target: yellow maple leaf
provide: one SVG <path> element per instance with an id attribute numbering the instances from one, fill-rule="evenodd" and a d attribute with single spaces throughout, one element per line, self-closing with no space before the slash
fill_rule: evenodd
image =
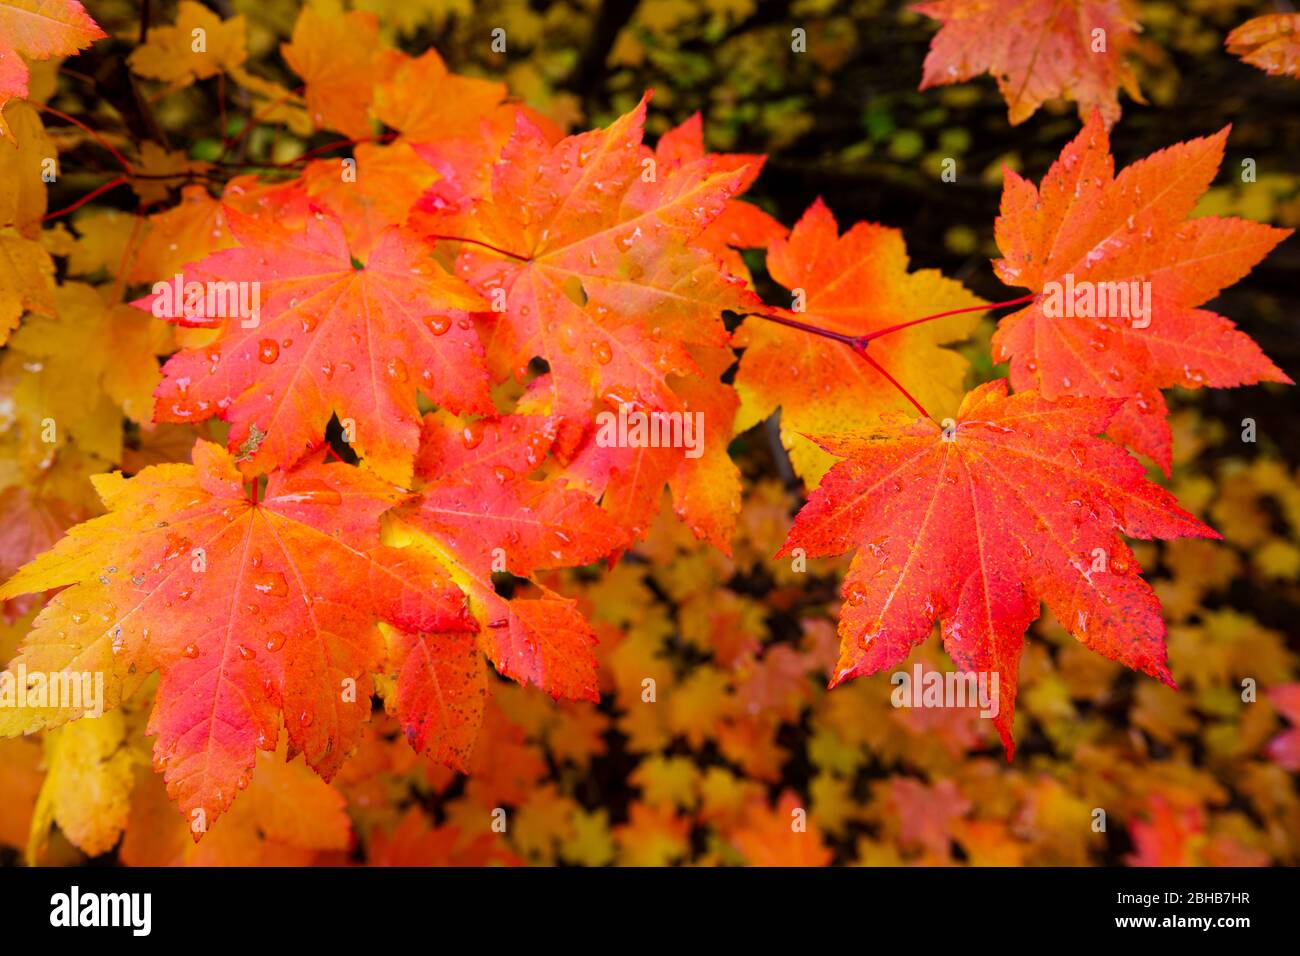
<path id="1" fill-rule="evenodd" d="M 46 210 L 46 179 L 58 173 L 57 152 L 45 131 L 36 110 L 26 103 L 16 102 L 3 109 L 3 119 L 10 133 L 8 138 L 0 137 L 0 227 L 13 226 L 26 238 L 35 238 L 40 228 L 40 221 Z"/>
<path id="2" fill-rule="evenodd" d="M 609 822 L 609 814 L 605 809 L 590 812 L 580 811 L 574 813 L 571 818 L 573 836 L 561 846 L 561 856 L 568 863 L 586 866 L 605 866 L 615 859 L 616 850 Z"/>
<path id="3" fill-rule="evenodd" d="M 0 740 L 0 793 L 5 794 L 0 804 L 0 846 L 22 849 L 26 845 L 31 827 L 31 819 L 43 778 L 40 768 L 43 747 L 34 738 L 17 738 Z"/>
<path id="4" fill-rule="evenodd" d="M 644 801 L 650 806 L 668 809 L 688 809 L 696 802 L 699 770 L 692 760 L 686 757 L 654 754 L 642 761 L 629 777 L 629 782 L 641 789 Z"/>
<path id="5" fill-rule="evenodd" d="M 41 859 L 48 841 L 50 827 L 56 823 L 68 840 L 91 857 L 107 852 L 115 845 L 126 825 L 130 810 L 130 797 L 134 781 L 134 766 L 145 759 L 127 744 L 127 723 L 122 711 L 113 711 L 97 717 L 86 717 L 47 732 L 45 739 L 46 775 L 34 810 L 27 852 L 28 863 L 33 865 Z"/>
<path id="6" fill-rule="evenodd" d="M 133 72 L 140 76 L 165 82 L 177 89 L 242 65 L 247 58 L 245 16 L 239 15 L 225 21 L 201 4 L 192 0 L 181 0 L 174 26 L 151 27 L 144 44 L 133 51 L 128 61 Z"/>
<path id="7" fill-rule="evenodd" d="M 134 215 L 115 209 L 91 209 L 77 216 L 73 223 L 77 237 L 69 254 L 67 268 L 69 274 L 79 276 L 89 276 L 103 269 L 114 275 L 119 271 L 130 244 Z"/>
<path id="8" fill-rule="evenodd" d="M 53 312 L 52 281 L 55 266 L 49 256 L 39 243 L 19 236 L 0 233 L 0 345 L 4 344 L 17 326 L 24 312 L 30 310 L 49 314 Z"/>

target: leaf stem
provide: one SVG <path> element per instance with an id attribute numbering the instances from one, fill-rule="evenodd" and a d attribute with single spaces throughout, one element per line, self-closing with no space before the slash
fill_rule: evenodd
<path id="1" fill-rule="evenodd" d="M 1028 303 L 1037 298 L 1036 294 L 1029 294 L 1018 298 L 995 303 L 966 307 L 928 315 L 901 323 L 857 337 L 856 341 L 863 344 L 880 337 L 906 328 L 948 316 L 965 313 L 986 311 Z"/>
<path id="2" fill-rule="evenodd" d="M 103 184 L 80 198 L 71 204 L 54 212 L 48 213 L 42 217 L 42 223 L 73 212 L 102 194 L 116 187 L 127 183 L 127 177 L 121 176 Z"/>
<path id="3" fill-rule="evenodd" d="M 511 252 L 482 241 L 465 237 L 440 234 L 427 234 L 429 238 L 446 241 L 453 241 L 466 243 L 478 246 L 516 260 L 526 262 L 532 261 L 530 257 Z"/>
<path id="4" fill-rule="evenodd" d="M 934 421 L 934 417 L 876 360 L 868 352 L 868 344 L 872 340 L 903 329 L 948 316 L 969 312 L 986 311 L 1028 303 L 1038 298 L 1035 294 L 1029 294 L 1018 298 L 995 303 L 967 307 L 931 314 L 861 335 L 854 336 L 795 320 L 771 311 L 745 313 L 741 315 L 756 317 L 848 345 L 883 376 L 924 416 Z"/>
<path id="5" fill-rule="evenodd" d="M 773 312 L 754 312 L 752 313 L 742 313 L 742 315 L 762 318 L 769 321 L 845 344 L 856 349 L 859 337 L 831 330 L 801 322 Z"/>
<path id="6" fill-rule="evenodd" d="M 868 353 L 865 347 L 859 347 L 855 346 L 854 349 L 862 358 L 882 375 L 924 416 L 932 421 L 936 421 L 932 415 L 912 396 L 910 392 L 889 373 L 883 366 Z"/>

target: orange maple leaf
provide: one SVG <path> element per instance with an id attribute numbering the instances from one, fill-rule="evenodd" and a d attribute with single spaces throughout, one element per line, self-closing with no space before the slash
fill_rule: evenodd
<path id="1" fill-rule="evenodd" d="M 825 846 L 820 828 L 810 819 L 797 794 L 791 790 L 784 790 L 774 807 L 769 808 L 765 803 L 749 807 L 744 825 L 733 834 L 731 839 L 750 865 L 770 867 L 807 867 L 828 865 L 834 856 L 832 850 Z"/>
<path id="2" fill-rule="evenodd" d="M 388 67 L 388 74 L 374 89 L 373 112 L 378 119 L 401 132 L 406 139 L 416 142 L 476 134 L 485 115 L 490 113 L 507 97 L 505 84 L 450 73 L 437 50 L 429 49 L 417 58 L 405 59 Z"/>
<path id="3" fill-rule="evenodd" d="M 1225 42 L 1227 50 L 1249 64 L 1263 70 L 1272 75 L 1283 75 L 1300 78 L 1300 13 L 1276 13 L 1256 17 L 1242 24 L 1229 33 Z"/>
<path id="4" fill-rule="evenodd" d="M 513 372 L 522 380 L 533 357 L 549 362 L 550 413 L 588 420 L 593 398 L 636 403 L 652 409 L 680 410 L 682 404 L 667 382 L 669 375 L 700 375 L 688 345 L 724 345 L 728 339 L 720 312 L 757 301 L 739 280 L 721 271 L 717 258 L 696 240 L 748 180 L 745 169 L 724 168 L 708 156 L 662 171 L 642 142 L 646 100 L 608 127 L 554 141 L 523 112 L 517 113 L 514 131 L 490 173 L 490 186 L 463 184 L 450 180 L 414 212 L 412 221 L 436 234 L 467 238 L 456 269 L 494 306 L 485 334 L 501 375 Z"/>
<path id="5" fill-rule="evenodd" d="M 295 24 L 290 42 L 281 44 L 281 53 L 287 63 L 305 82 L 305 99 L 309 115 L 315 127 L 333 129 L 355 138 L 365 138 L 371 131 L 369 108 L 375 86 L 392 66 L 393 52 L 380 44 L 378 19 L 367 11 L 351 11 L 339 16 L 330 16 L 304 6 Z"/>
<path id="6" fill-rule="evenodd" d="M 295 470 L 271 475 L 260 503 L 249 500 L 231 457 L 218 446 L 200 441 L 194 446 L 194 463 L 153 466 L 126 480 L 118 473 L 93 479 L 110 513 L 74 527 L 58 545 L 24 567 L 0 591 L 2 597 L 67 585 L 39 614 L 17 660 L 33 671 L 88 670 L 106 672 L 117 686 L 106 690 L 106 707 L 122 699 L 129 677 L 162 670 L 151 722 L 156 767 L 165 773 L 169 792 L 187 816 L 200 809 L 208 826 L 227 809 L 251 773 L 258 750 L 275 750 L 282 711 L 291 749 L 328 779 L 357 742 L 370 712 L 371 674 L 381 669 L 386 655 L 378 620 L 415 633 L 473 630 L 461 594 L 426 554 L 381 545 L 379 516 L 410 497 L 361 469 L 309 459 Z M 37 714 L 40 723 L 56 724 L 78 713 Z"/>
<path id="7" fill-rule="evenodd" d="M 821 433 L 875 425 L 881 412 L 913 408 L 887 376 L 905 384 L 919 403 L 936 414 L 957 404 L 968 361 L 942 345 L 965 337 L 977 324 L 978 313 L 973 311 L 898 330 L 869 343 L 870 363 L 845 344 L 758 318 L 749 318 L 735 335 L 735 345 L 745 347 L 734 382 L 743 402 L 738 429 L 746 429 L 781 408 L 781 435 L 801 476 L 813 481 L 827 466 L 799 437 L 800 433 Z M 770 245 L 767 262 L 773 278 L 795 294 L 802 307 L 781 314 L 839 334 L 857 336 L 885 330 L 927 313 L 977 307 L 982 300 L 936 270 L 908 271 L 908 258 L 901 230 L 869 223 L 857 223 L 841 236 L 833 215 L 820 198 L 806 211 L 789 236 Z"/>
<path id="8" fill-rule="evenodd" d="M 1016 389 L 1035 388 L 1050 400 L 1067 394 L 1128 398 L 1111 425 L 1109 434 L 1170 470 L 1172 437 L 1160 388 L 1226 387 L 1263 381 L 1291 382 L 1232 321 L 1199 307 L 1238 280 L 1291 232 L 1243 219 L 1212 217 L 1188 218 L 1218 168 L 1229 129 L 1167 148 L 1136 162 L 1115 175 L 1108 135 L 1097 113 L 1064 149 L 1038 187 L 1008 169 L 995 233 L 1003 258 L 993 264 L 1005 284 L 1026 287 L 1039 294 L 1036 302 L 1002 319 L 992 341 L 995 361 L 1011 360 L 1010 379 Z"/>
<path id="9" fill-rule="evenodd" d="M 1144 102 L 1127 59 L 1135 46 L 1135 34 L 1140 28 L 1129 0 L 929 0 L 912 8 L 943 23 L 926 58 L 921 89 L 964 81 L 986 72 L 993 76 L 1008 106 L 1010 123 L 1018 124 L 1029 118 L 1045 100 L 1061 97 L 1077 101 L 1081 118 L 1098 108 L 1109 126 L 1121 116 L 1117 90 L 1122 87 L 1135 101 Z"/>

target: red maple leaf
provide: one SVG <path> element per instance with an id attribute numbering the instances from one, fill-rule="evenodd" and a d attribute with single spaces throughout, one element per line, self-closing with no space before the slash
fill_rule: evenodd
<path id="1" fill-rule="evenodd" d="M 424 485 L 418 499 L 396 512 L 403 526 L 415 532 L 414 545 L 435 557 L 467 595 L 470 609 L 480 626 L 479 645 L 501 674 L 523 683 L 534 683 L 555 697 L 597 700 L 595 634 L 575 603 L 535 581 L 536 597 L 519 593 L 507 598 L 497 593 L 492 574 L 508 572 L 525 584 L 538 570 L 591 563 L 624 545 L 626 533 L 587 495 L 554 478 L 537 480 L 528 476 L 539 468 L 554 443 L 558 420 L 538 416 L 514 416 L 460 427 L 445 416 L 427 416 L 417 473 Z"/>
<path id="2" fill-rule="evenodd" d="M 16 142 L 12 132 L 3 117 L 4 106 L 12 97 L 25 98 L 28 94 L 29 71 L 24 59 L 42 60 L 73 54 L 107 35 L 86 12 L 82 4 L 76 0 L 6 0 L 0 4 L 0 136 Z"/>
<path id="3" fill-rule="evenodd" d="M 377 473 L 404 486 L 410 484 L 419 435 L 417 390 L 450 411 L 492 412 L 487 373 L 469 312 L 486 306 L 471 289 L 430 261 L 427 243 L 394 226 L 376 236 L 364 264 L 354 258 L 341 221 L 327 209 L 315 208 L 285 228 L 268 214 L 254 218 L 227 208 L 227 219 L 239 246 L 214 253 L 185 271 L 183 281 L 207 289 L 234 282 L 251 300 L 254 282 L 261 300 L 259 316 L 186 315 L 177 301 L 160 311 L 177 324 L 220 328 L 220 335 L 209 345 L 184 350 L 167 361 L 156 396 L 155 421 L 191 422 L 217 416 L 232 423 L 227 444 L 249 471 L 288 467 L 321 442 L 332 413 L 344 422 L 345 435 Z M 153 309 L 158 294 L 135 303 Z M 293 212 L 295 200 L 282 198 Z"/>
<path id="4" fill-rule="evenodd" d="M 927 419 L 816 440 L 828 451 L 846 459 L 833 467 L 798 515 L 779 557 L 801 548 L 811 557 L 857 551 L 844 582 L 840 622 L 841 654 L 831 684 L 894 667 L 941 622 L 946 649 L 960 670 L 998 674 L 999 707 L 994 720 L 1009 755 L 1019 659 L 1025 631 L 1044 601 L 1066 630 L 1096 652 L 1172 684 L 1165 661 L 1164 625 L 1158 601 L 1119 533 L 1141 538 L 1217 537 L 1215 532 L 1178 507 L 1171 495 L 1145 480 L 1140 464 L 1121 448 L 1097 437 L 1121 404 L 1113 399 L 1064 399 L 1054 404 L 1031 392 L 1008 397 L 1005 379 L 972 390 L 946 430 Z"/>

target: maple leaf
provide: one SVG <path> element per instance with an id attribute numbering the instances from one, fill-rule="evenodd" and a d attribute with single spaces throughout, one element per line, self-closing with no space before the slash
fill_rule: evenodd
<path id="1" fill-rule="evenodd" d="M 1229 52 L 1239 57 L 1246 63 L 1265 71 L 1271 75 L 1283 75 L 1300 78 L 1300 13 L 1276 13 L 1256 17 L 1238 26 L 1227 35 L 1225 46 Z"/>
<path id="2" fill-rule="evenodd" d="M 227 208 L 226 217 L 239 246 L 217 252 L 186 270 L 185 283 L 260 283 L 261 315 L 253 319 L 229 318 L 212 344 L 182 351 L 168 360 L 156 395 L 155 422 L 194 422 L 217 415 L 232 423 L 228 446 L 238 450 L 254 435 L 264 436 L 249 456 L 248 470 L 288 466 L 321 442 L 332 413 L 355 424 L 349 431 L 369 467 L 398 484 L 409 485 L 419 434 L 416 388 L 438 404 L 456 411 L 492 412 L 482 348 L 466 311 L 484 307 L 477 294 L 429 260 L 427 244 L 393 226 L 378 235 L 363 265 L 353 259 L 340 218 L 320 208 L 308 214 L 301 228 L 289 228 Z M 182 325 L 210 326 L 223 320 L 175 312 L 165 318 Z M 132 304 L 152 308 L 154 295 Z"/>
<path id="3" fill-rule="evenodd" d="M 304 866 L 314 863 L 317 852 L 346 850 L 351 830 L 343 796 L 309 769 L 303 759 L 289 759 L 284 740 L 274 752 L 258 752 L 256 766 L 246 790 L 223 818 L 212 825 L 200 843 L 192 839 L 192 821 L 182 819 L 168 809 L 168 793 L 156 776 L 142 771 L 137 774 L 127 823 L 120 849 L 121 862 L 131 866 Z"/>
<path id="4" fill-rule="evenodd" d="M 609 823 L 609 812 L 603 809 L 589 812 L 579 810 L 572 818 L 573 838 L 560 850 L 564 862 L 577 865 L 596 867 L 604 866 L 614 861 L 616 852 Z"/>
<path id="5" fill-rule="evenodd" d="M 54 264 L 49 255 L 38 242 L 18 236 L 0 235 L 0 346 L 6 342 L 25 312 L 34 311 L 53 315 L 52 281 L 54 273 Z"/>
<path id="6" fill-rule="evenodd" d="M 182 0 L 177 9 L 177 17 L 174 26 L 154 26 L 149 30 L 145 43 L 134 50 L 128 59 L 132 71 L 141 76 L 166 82 L 173 88 L 179 88 L 241 66 L 247 58 L 245 17 L 241 14 L 225 20 L 194 0 Z M 200 31 L 205 40 L 202 52 L 194 49 L 195 31 Z"/>
<path id="7" fill-rule="evenodd" d="M 75 53 L 107 35 L 86 12 L 82 4 L 76 0 L 0 0 L 0 136 L 16 143 L 16 139 L 4 116 L 4 107 L 13 97 L 23 98 L 28 95 L 29 70 L 23 58 L 42 60 Z"/>
<path id="8" fill-rule="evenodd" d="M 501 374 L 513 371 L 521 380 L 534 356 L 550 363 L 551 414 L 587 420 L 593 398 L 639 403 L 650 409 L 680 410 L 681 402 L 666 382 L 669 375 L 700 375 L 688 345 L 724 345 L 728 337 L 720 313 L 757 301 L 738 280 L 721 271 L 716 257 L 694 242 L 748 179 L 745 170 L 720 168 L 707 156 L 660 174 L 648 149 L 642 146 L 646 99 L 607 128 L 567 137 L 555 144 L 523 111 L 516 115 L 514 131 L 491 170 L 490 190 L 482 194 L 453 180 L 414 211 L 412 223 L 441 235 L 446 229 L 467 240 L 456 269 L 495 305 L 485 333 Z"/>
<path id="9" fill-rule="evenodd" d="M 722 211 L 695 239 L 698 245 L 711 251 L 722 261 L 728 272 L 739 277 L 748 277 L 748 272 L 736 248 L 766 248 L 773 240 L 783 238 L 788 231 L 781 223 L 755 205 L 738 200 L 727 200 Z M 654 153 L 658 171 L 671 171 L 706 158 L 716 170 L 743 170 L 745 177 L 737 192 L 745 192 L 762 171 L 767 157 L 757 154 L 728 154 L 706 153 L 704 143 L 703 118 L 697 111 L 681 124 L 665 133 L 656 144 Z"/>
<path id="10" fill-rule="evenodd" d="M 32 671 L 91 670 L 109 674 L 105 705 L 111 707 L 129 692 L 129 681 L 158 668 L 162 674 L 148 730 L 155 735 L 154 764 L 165 773 L 169 792 L 186 815 L 201 809 L 208 824 L 227 809 L 254 766 L 257 749 L 275 749 L 282 710 L 292 752 L 304 752 L 310 765 L 329 778 L 355 744 L 370 712 L 370 674 L 381 669 L 386 653 L 377 620 L 411 631 L 447 632 L 473 629 L 461 595 L 423 554 L 381 545 L 378 516 L 409 497 L 359 468 L 309 459 L 296 470 L 272 474 L 259 504 L 246 497 L 235 463 L 219 446 L 200 441 L 194 446 L 194 464 L 150 466 L 129 480 L 117 473 L 94 478 L 109 513 L 73 528 L 56 547 L 27 565 L 0 590 L 0 598 L 67 585 L 40 613 L 18 659 Z M 37 712 L 22 733 L 78 714 Z"/>
<path id="11" fill-rule="evenodd" d="M 29 103 L 11 102 L 0 114 L 0 123 L 7 124 L 0 129 L 0 226 L 14 226 L 23 238 L 35 240 L 40 237 L 42 219 L 47 207 L 47 190 L 42 175 L 50 158 L 57 157 L 57 150 L 43 126 L 38 112 Z"/>
<path id="12" fill-rule="evenodd" d="M 652 808 L 642 803 L 632 803 L 628 822 L 614 827 L 613 834 L 625 864 L 635 866 L 667 866 L 689 856 L 690 819 L 675 815 L 669 810 Z"/>
<path id="13" fill-rule="evenodd" d="M 307 111 L 316 127 L 333 129 L 357 139 L 371 134 L 369 107 L 375 84 L 384 76 L 385 60 L 392 52 L 380 43 L 378 19 L 365 11 L 351 11 L 338 16 L 329 16 L 309 6 L 302 9 L 295 24 L 290 42 L 281 45 L 281 52 L 287 64 L 304 80 Z"/>
<path id="14" fill-rule="evenodd" d="M 928 864 L 943 862 L 951 859 L 950 844 L 953 827 L 971 810 L 971 803 L 951 779 L 939 779 L 931 786 L 909 777 L 898 776 L 890 779 L 879 786 L 877 792 L 888 806 L 890 827 L 897 827 L 899 842 L 906 845 L 918 845 L 926 851 Z"/>
<path id="15" fill-rule="evenodd" d="M 555 697 L 598 700 L 593 630 L 574 603 L 538 583 L 542 597 L 500 597 L 491 582 L 494 570 L 529 579 L 539 569 L 587 564 L 617 549 L 625 540 L 624 532 L 585 494 L 556 479 L 530 480 L 555 442 L 558 420 L 537 416 L 512 416 L 459 429 L 447 419 L 427 416 L 417 474 L 425 483 L 418 499 L 394 513 L 403 526 L 417 533 L 411 544 L 432 554 L 467 596 L 470 610 L 480 626 L 479 645 L 502 675 L 537 685 Z"/>
<path id="16" fill-rule="evenodd" d="M 1178 507 L 1171 494 L 1145 480 L 1141 466 L 1119 446 L 1096 438 L 1121 405 L 1115 400 L 1066 398 L 1054 404 L 1031 392 L 1008 397 L 1006 380 L 996 380 L 969 393 L 948 432 L 926 419 L 818 440 L 824 449 L 848 460 L 835 465 L 798 515 L 778 558 L 802 547 L 811 558 L 858 549 L 845 579 L 839 629 L 842 650 L 831 684 L 898 665 L 941 619 L 946 651 L 961 670 L 999 674 L 997 726 L 1009 756 L 1019 659 L 1026 627 L 1038 616 L 1041 600 L 1069 632 L 1093 651 L 1172 684 L 1165 661 L 1164 626 L 1157 599 L 1119 533 L 1138 538 L 1217 537 L 1215 532 Z"/>
<path id="17" fill-rule="evenodd" d="M 391 69 L 389 75 L 374 88 L 373 113 L 380 121 L 400 131 L 406 139 L 416 142 L 476 134 L 484 117 L 500 104 L 507 92 L 504 84 L 450 73 L 437 50 L 429 49 L 417 58 L 406 59 Z"/>
<path id="18" fill-rule="evenodd" d="M 1288 719 L 1291 726 L 1269 741 L 1265 751 L 1270 759 L 1289 771 L 1294 772 L 1300 771 L 1300 683 L 1275 686 L 1269 693 L 1269 699 L 1277 710 Z"/>
<path id="19" fill-rule="evenodd" d="M 633 403 L 602 407 L 602 416 L 588 430 L 563 473 L 595 498 L 627 530 L 630 541 L 641 540 L 649 533 L 654 517 L 659 512 L 665 484 L 671 489 L 676 514 L 687 523 L 694 535 L 728 554 L 740 507 L 741 471 L 727 453 L 739 402 L 734 390 L 720 380 L 722 375 L 734 362 L 730 349 L 692 346 L 688 353 L 701 370 L 699 376 L 671 376 L 666 380 L 681 409 L 679 419 L 642 411 Z M 677 422 L 682 446 L 617 441 L 618 416 L 626 416 L 628 422 L 661 423 L 661 435 L 671 436 Z"/>
<path id="20" fill-rule="evenodd" d="M 775 866 L 804 867 L 829 865 L 834 853 L 824 845 L 821 832 L 814 821 L 807 821 L 802 829 L 795 829 L 796 814 L 806 818 L 808 812 L 800 804 L 800 797 L 791 790 L 786 790 L 780 796 L 775 806 L 768 808 L 765 803 L 750 808 L 745 825 L 734 833 L 731 839 L 750 865 L 770 867 Z"/>
<path id="21" fill-rule="evenodd" d="M 675 808 L 679 810 L 689 809 L 697 803 L 700 768 L 686 756 L 664 756 L 655 754 L 644 759 L 628 777 L 628 782 L 640 790 L 643 802 L 658 809 Z"/>
<path id="22" fill-rule="evenodd" d="M 745 430 L 781 408 L 781 435 L 797 471 L 812 484 L 829 468 L 831 460 L 800 435 L 872 426 L 881 412 L 913 408 L 885 375 L 907 384 L 916 400 L 934 413 L 957 405 L 968 362 L 943 344 L 966 337 L 979 320 L 977 311 L 912 326 L 871 341 L 868 353 L 885 371 L 872 366 L 846 344 L 758 318 L 748 318 L 733 338 L 744 349 L 734 382 L 742 405 L 736 429 Z M 858 336 L 887 329 L 927 313 L 978 306 L 983 301 L 934 269 L 908 273 L 908 257 L 901 231 L 870 223 L 857 223 L 841 236 L 832 212 L 819 198 L 803 215 L 788 238 L 773 241 L 766 260 L 772 277 L 804 300 L 799 315 L 782 310 L 782 314 L 829 331 Z"/>
<path id="23" fill-rule="evenodd" d="M 127 744 L 127 722 L 119 710 L 95 718 L 75 721 L 47 733 L 44 741 L 46 774 L 34 809 L 27 855 L 32 866 L 43 856 L 50 828 L 56 821 L 61 832 L 75 845 L 89 856 L 97 856 L 112 849 L 128 822 L 136 756 Z"/>
<path id="24" fill-rule="evenodd" d="M 31 314 L 13 335 L 0 362 L 0 389 L 11 400 L 21 436 L 20 457 L 31 463 L 46 462 L 72 439 L 83 450 L 107 462 L 119 460 L 122 449 L 122 405 L 129 408 L 138 421 L 150 404 L 149 386 L 158 376 L 155 354 L 162 347 L 158 333 L 165 330 L 135 310 L 121 306 L 106 308 L 101 289 L 70 281 L 54 289 L 55 316 Z M 46 433 L 47 422 L 56 423 L 53 433 Z"/>
<path id="25" fill-rule="evenodd" d="M 1117 90 L 1122 87 L 1135 101 L 1144 102 L 1127 59 L 1136 45 L 1135 34 L 1140 28 L 1129 0 L 929 0 L 911 8 L 943 23 L 925 60 L 921 89 L 964 81 L 986 72 L 993 76 L 1007 105 L 1011 124 L 1018 124 L 1029 118 L 1045 100 L 1061 97 L 1077 101 L 1081 120 L 1097 108 L 1110 126 L 1121 116 Z"/>
<path id="26" fill-rule="evenodd" d="M 1007 285 L 1028 287 L 1040 296 L 1033 304 L 1002 318 L 992 341 L 995 361 L 1011 360 L 1010 379 L 1016 389 L 1034 388 L 1050 399 L 1065 395 L 1107 396 L 1128 399 L 1110 426 L 1110 436 L 1153 458 L 1168 474 L 1172 440 L 1160 388 L 1226 387 L 1264 381 L 1291 382 L 1232 321 L 1199 307 L 1235 282 L 1292 232 L 1243 219 L 1213 217 L 1187 218 L 1220 164 L 1229 128 L 1158 151 L 1115 174 L 1108 134 L 1096 112 L 1045 175 L 1039 188 L 1008 169 L 995 233 L 1003 258 L 993 263 L 1000 279 Z M 1097 308 L 1073 307 L 1084 299 L 1071 289 L 1095 294 Z M 1059 291 L 1057 309 L 1048 292 Z"/>

